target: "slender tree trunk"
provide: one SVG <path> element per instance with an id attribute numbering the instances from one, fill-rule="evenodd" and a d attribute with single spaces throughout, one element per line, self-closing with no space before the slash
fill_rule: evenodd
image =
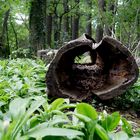
<path id="1" fill-rule="evenodd" d="M 75 0 L 75 2 L 77 5 L 76 13 L 73 17 L 72 26 L 72 39 L 74 39 L 78 38 L 78 37 L 79 33 L 78 35 L 79 29 L 79 20 L 80 16 L 79 11 L 79 7 L 78 3 L 79 5 L 79 0 Z"/>
<path id="2" fill-rule="evenodd" d="M 102 41 L 103 35 L 103 25 L 104 27 L 102 20 L 103 19 L 100 19 L 97 24 L 96 31 L 96 35 L 95 39 L 96 37 L 96 42 L 100 42 L 101 39 Z M 105 10 L 105 0 L 98 0 L 98 6 L 100 14 L 103 15 L 102 14 Z M 102 16 L 100 17 L 103 18 Z"/>
<path id="3" fill-rule="evenodd" d="M 138 13 L 137 16 L 138 14 L 136 24 L 137 28 L 136 26 L 137 30 L 137 40 L 139 40 L 140 38 L 140 9 L 139 9 Z"/>
<path id="4" fill-rule="evenodd" d="M 7 38 L 8 26 L 8 22 L 10 11 L 10 9 L 8 9 L 5 13 L 3 22 L 2 31 L 0 38 L 0 44 L 1 56 L 6 57 L 7 57 L 11 54 L 9 54 L 10 50 L 8 49 L 10 49 L 7 45 Z"/>
<path id="5" fill-rule="evenodd" d="M 88 15 L 87 18 L 87 22 L 88 20 L 86 28 L 86 33 L 91 36 L 92 36 L 92 30 L 91 19 L 91 15 Z"/>
<path id="6" fill-rule="evenodd" d="M 37 51 L 38 50 L 46 48 L 46 0 L 32 0 L 31 3 L 29 19 L 30 39 L 30 45 L 32 46 L 30 46 L 34 53 L 35 55 Z"/>
<path id="7" fill-rule="evenodd" d="M 92 16 L 90 11 L 87 15 L 87 19 L 86 32 L 88 35 L 92 36 L 92 29 L 91 20 Z M 87 2 L 89 8 L 91 9 L 92 7 L 92 2 L 93 1 L 89 0 Z"/>
<path id="8" fill-rule="evenodd" d="M 96 39 L 95 37 L 96 42 L 100 42 L 102 40 L 103 36 L 103 29 L 102 25 L 98 24 L 96 30 Z"/>
<path id="9" fill-rule="evenodd" d="M 47 34 L 46 32 L 47 36 L 47 45 L 50 49 L 51 46 L 51 42 L 52 34 L 52 14 L 48 14 L 50 15 L 47 15 Z"/>
<path id="10" fill-rule="evenodd" d="M 18 36 L 14 26 L 11 20 L 11 17 L 10 19 L 10 24 L 12 28 L 15 38 L 16 45 L 15 43 L 16 49 L 18 49 Z"/>
<path id="11" fill-rule="evenodd" d="M 115 32 L 115 30 L 113 22 L 113 20 L 110 26 L 110 23 L 105 23 L 105 35 L 112 36 L 112 32 Z M 111 12 L 112 16 L 112 20 L 114 18 L 116 12 L 115 8 L 116 10 L 115 6 L 115 3 L 116 2 L 112 1 L 108 4 L 108 8 L 106 5 L 106 10 L 107 8 L 108 12 Z"/>
<path id="12" fill-rule="evenodd" d="M 58 25 L 59 27 L 58 23 L 59 25 L 58 18 L 56 15 L 52 18 L 54 19 L 53 22 L 53 26 L 54 30 L 53 28 L 54 32 L 54 45 L 56 49 L 58 47 L 59 37 L 59 32 L 61 32 L 57 29 L 59 28 Z"/>
<path id="13" fill-rule="evenodd" d="M 69 19 L 68 14 L 66 14 L 63 18 L 63 28 L 64 34 L 63 32 L 64 36 L 63 34 L 64 38 L 65 42 L 68 38 L 69 40 Z M 68 13 L 69 9 L 68 4 L 68 0 L 63 0 L 63 4 L 64 12 L 65 13 Z"/>

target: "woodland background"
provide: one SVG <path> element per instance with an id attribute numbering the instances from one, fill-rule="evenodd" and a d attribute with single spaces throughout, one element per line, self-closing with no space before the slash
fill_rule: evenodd
<path id="1" fill-rule="evenodd" d="M 13 57 L 32 57 L 32 55 L 36 55 L 37 50 L 49 48 L 57 48 L 61 47 L 63 43 L 67 42 L 80 36 L 81 34 L 86 33 L 92 36 L 98 43 L 104 35 L 108 35 L 113 37 L 120 41 L 133 52 L 138 55 L 138 48 L 136 48 L 137 44 L 140 39 L 140 0 L 87 0 L 89 1 L 81 0 L 1 0 L 0 3 L 0 56 L 6 58 L 10 56 Z"/>

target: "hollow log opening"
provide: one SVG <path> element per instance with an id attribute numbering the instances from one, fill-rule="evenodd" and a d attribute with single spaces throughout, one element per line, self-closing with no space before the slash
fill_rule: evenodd
<path id="1" fill-rule="evenodd" d="M 49 95 L 56 97 L 68 97 L 72 100 L 80 101 L 86 99 L 94 94 L 95 95 L 104 100 L 112 98 L 123 93 L 126 88 L 131 85 L 137 80 L 138 74 L 138 68 L 136 63 L 133 57 L 129 51 L 119 42 L 109 37 L 105 37 L 99 44 L 96 44 L 94 40 L 90 37 L 84 34 L 82 37 L 76 40 L 70 42 L 61 48 L 58 52 L 56 56 L 50 65 L 46 78 L 47 86 L 49 91 Z M 75 58 L 81 56 L 82 54 L 89 55 L 92 61 L 88 63 L 75 63 Z"/>

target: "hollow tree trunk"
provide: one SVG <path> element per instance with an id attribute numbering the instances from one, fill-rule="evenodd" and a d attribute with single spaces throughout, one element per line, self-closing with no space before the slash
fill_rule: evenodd
<path id="1" fill-rule="evenodd" d="M 46 76 L 46 80 L 48 91 L 49 96 L 58 97 L 67 97 L 74 101 L 78 101 L 92 99 L 92 97 L 96 95 L 103 100 L 106 100 L 112 98 L 121 94 L 130 86 L 135 83 L 138 77 L 138 67 L 133 57 L 129 51 L 118 41 L 110 37 L 104 37 L 98 45 L 89 35 L 84 34 L 83 36 L 75 40 L 70 41 L 66 45 L 59 49 L 59 50 L 55 57 L 51 63 Z M 91 63 L 82 63 L 84 64 L 75 63 L 75 58 L 87 52 L 89 52 L 91 59 Z"/>

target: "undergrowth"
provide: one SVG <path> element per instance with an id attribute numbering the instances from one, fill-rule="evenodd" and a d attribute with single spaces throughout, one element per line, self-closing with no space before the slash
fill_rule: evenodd
<path id="1" fill-rule="evenodd" d="M 47 69 L 45 65 L 41 60 L 21 59 L 17 59 L 13 60 L 0 60 L 0 109 L 1 107 L 0 116 L 0 140 L 30 140 L 34 139 L 41 140 L 122 140 L 140 140 L 140 133 L 138 129 L 134 131 L 132 125 L 124 118 L 117 112 L 109 114 L 105 111 L 97 112 L 95 108 L 90 105 L 86 103 L 75 103 L 71 104 L 69 99 L 63 99 L 61 98 L 57 99 L 51 103 L 48 103 L 48 99 L 45 91 L 46 87 L 45 80 L 45 76 Z M 139 92 L 140 84 L 140 79 L 136 82 L 132 87 L 128 89 L 126 93 L 116 98 L 114 103 L 119 106 L 121 103 L 124 107 L 131 106 L 134 108 L 138 109 L 140 104 L 140 90 Z"/>
<path id="2" fill-rule="evenodd" d="M 7 102 L 16 97 L 27 97 L 37 95 L 43 95 L 46 87 L 45 82 L 45 78 L 46 68 L 44 63 L 40 60 L 23 59 L 15 59 L 11 60 L 7 59 L 8 60 L 0 60 L 0 105 Z"/>

